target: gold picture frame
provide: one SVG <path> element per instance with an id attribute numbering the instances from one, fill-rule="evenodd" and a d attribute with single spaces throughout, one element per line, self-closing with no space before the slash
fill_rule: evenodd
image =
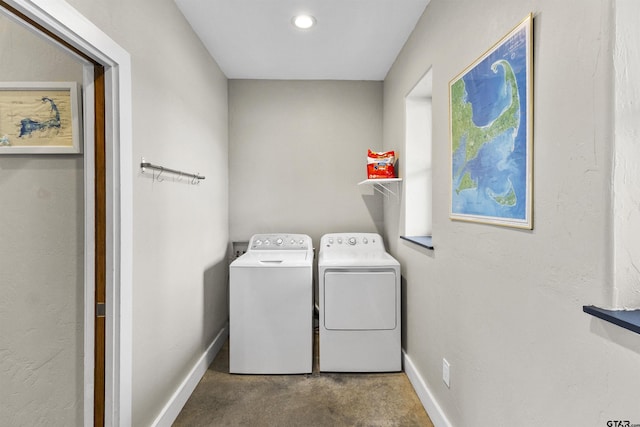
<path id="1" fill-rule="evenodd" d="M 0 82 L 0 154 L 51 154 L 82 153 L 81 137 L 80 100 L 80 91 L 77 82 Z"/>

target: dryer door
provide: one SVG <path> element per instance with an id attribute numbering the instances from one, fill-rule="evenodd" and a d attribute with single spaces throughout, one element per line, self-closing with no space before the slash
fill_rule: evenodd
<path id="1" fill-rule="evenodd" d="M 382 270 L 378 271 L 326 271 L 324 275 L 324 328 L 331 330 L 394 330 L 397 326 L 397 304 L 396 275 L 393 270 Z"/>

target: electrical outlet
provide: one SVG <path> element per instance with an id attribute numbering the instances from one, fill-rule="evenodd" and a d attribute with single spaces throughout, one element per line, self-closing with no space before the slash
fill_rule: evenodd
<path id="1" fill-rule="evenodd" d="M 445 384 L 449 389 L 450 385 L 450 365 L 448 361 L 444 358 L 441 360 L 443 361 L 442 372 L 442 379 Z"/>

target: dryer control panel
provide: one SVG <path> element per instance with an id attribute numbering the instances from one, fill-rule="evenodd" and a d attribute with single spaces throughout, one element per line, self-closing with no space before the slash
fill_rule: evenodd
<path id="1" fill-rule="evenodd" d="M 249 250 L 253 251 L 258 250 L 307 250 L 312 247 L 311 239 L 309 236 L 301 234 L 276 234 L 257 234 L 252 237 L 249 243 Z"/>
<path id="2" fill-rule="evenodd" d="M 335 233 L 333 234 L 326 234 L 321 239 L 321 248 L 324 249 L 332 248 L 341 249 L 352 248 L 355 250 L 384 250 L 384 244 L 380 235 L 375 233 Z"/>

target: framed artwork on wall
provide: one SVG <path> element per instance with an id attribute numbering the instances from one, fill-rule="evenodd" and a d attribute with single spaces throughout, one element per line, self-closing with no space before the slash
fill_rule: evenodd
<path id="1" fill-rule="evenodd" d="M 477 222 L 517 228 L 532 229 L 532 166 L 533 137 L 532 130 L 533 101 L 532 74 L 532 14 L 529 14 L 523 21 L 449 83 L 450 140 L 451 144 L 451 200 L 450 219 Z"/>
<path id="2" fill-rule="evenodd" d="M 79 98 L 80 94 L 77 82 L 0 82 L 0 154 L 26 154 L 30 153 L 45 154 L 80 153 L 82 148 L 81 139 L 81 132 L 80 105 Z"/>

